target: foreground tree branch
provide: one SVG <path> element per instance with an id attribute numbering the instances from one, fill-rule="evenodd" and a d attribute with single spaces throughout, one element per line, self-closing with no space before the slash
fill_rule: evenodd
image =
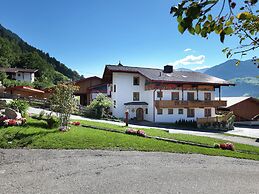
<path id="1" fill-rule="evenodd" d="M 248 52 L 253 51 L 259 48 L 259 41 L 258 37 L 259 25 L 259 10 L 255 10 L 258 4 L 258 0 L 244 0 L 240 1 L 234 0 L 182 0 L 178 5 L 171 7 L 170 14 L 177 18 L 178 26 L 178 31 L 183 34 L 186 31 L 193 35 L 197 35 L 207 39 L 211 33 L 213 33 L 218 35 L 221 42 L 224 43 L 226 37 L 234 35 L 234 36 L 238 37 L 239 41 L 236 47 L 223 49 L 223 52 L 225 52 L 227 57 L 230 57 L 237 54 L 245 55 Z M 216 5 L 219 5 L 220 7 L 218 15 L 212 15 L 212 9 L 217 8 Z M 254 60 L 259 63 L 257 56 L 255 56 Z M 242 46 L 244 41 L 246 46 Z M 249 48 L 243 48 L 248 46 L 249 44 Z"/>

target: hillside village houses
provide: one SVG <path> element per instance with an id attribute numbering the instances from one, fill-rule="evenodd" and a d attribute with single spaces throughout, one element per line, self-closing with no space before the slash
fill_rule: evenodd
<path id="1" fill-rule="evenodd" d="M 108 95 L 112 100 L 114 105 L 111 109 L 112 114 L 119 118 L 124 118 L 126 110 L 129 114 L 129 118 L 140 121 L 144 120 L 154 122 L 174 122 L 181 119 L 190 120 L 196 120 L 197 118 L 214 117 L 216 108 L 222 106 L 226 106 L 226 101 L 219 100 L 215 100 L 215 91 L 217 87 L 220 97 L 221 95 L 221 86 L 227 86 L 234 85 L 224 80 L 211 76 L 197 72 L 179 71 L 174 70 L 172 65 L 166 65 L 163 70 L 151 68 L 135 67 L 124 66 L 120 64 L 118 65 L 106 65 L 103 75 L 102 81 L 103 83 L 89 88 L 90 95 L 93 98 L 100 92 Z"/>
<path id="2" fill-rule="evenodd" d="M 5 72 L 7 75 L 9 79 L 20 81 L 24 81 L 28 82 L 33 83 L 35 79 L 35 73 L 39 70 L 34 69 L 30 69 L 16 68 L 8 68 L 0 67 L 0 72 Z"/>

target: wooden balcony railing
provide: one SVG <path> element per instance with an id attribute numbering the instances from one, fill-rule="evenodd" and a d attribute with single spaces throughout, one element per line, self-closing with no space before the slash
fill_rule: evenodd
<path id="1" fill-rule="evenodd" d="M 225 101 L 213 100 L 215 101 L 189 101 L 171 100 L 156 100 L 155 103 L 155 107 L 158 108 L 198 108 L 211 107 L 215 107 L 226 106 L 227 104 L 227 102 Z"/>

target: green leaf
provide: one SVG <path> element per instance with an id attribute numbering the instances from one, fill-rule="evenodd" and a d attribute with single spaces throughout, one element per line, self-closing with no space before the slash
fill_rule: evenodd
<path id="1" fill-rule="evenodd" d="M 223 49 L 222 52 L 224 53 L 228 51 L 229 49 L 229 47 L 227 47 Z"/>
<path id="2" fill-rule="evenodd" d="M 208 16 L 208 20 L 211 21 L 212 21 L 212 15 L 210 13 Z"/>
<path id="3" fill-rule="evenodd" d="M 178 24 L 178 30 L 182 35 L 186 29 L 180 24 Z"/>
<path id="4" fill-rule="evenodd" d="M 232 21 L 230 20 L 229 19 L 226 23 L 226 26 L 228 26 L 232 25 Z"/>
<path id="5" fill-rule="evenodd" d="M 190 34 L 195 35 L 195 31 L 193 27 L 189 27 L 188 30 Z"/>
<path id="6" fill-rule="evenodd" d="M 230 27 L 228 27 L 224 29 L 224 33 L 227 35 L 229 35 L 233 33 L 234 32 L 232 28 Z"/>
<path id="7" fill-rule="evenodd" d="M 177 18 L 178 23 L 180 23 L 182 20 L 182 15 L 179 15 Z"/>
<path id="8" fill-rule="evenodd" d="M 241 12 L 243 13 L 239 13 L 237 16 L 237 17 L 239 20 L 243 20 L 250 19 L 252 16 L 252 14 L 248 12 Z"/>
<path id="9" fill-rule="evenodd" d="M 204 27 L 208 27 L 210 24 L 209 20 L 208 22 L 207 20 L 203 25 Z"/>
<path id="10" fill-rule="evenodd" d="M 198 22 L 195 27 L 195 32 L 198 34 L 200 34 L 201 30 L 201 26 Z"/>

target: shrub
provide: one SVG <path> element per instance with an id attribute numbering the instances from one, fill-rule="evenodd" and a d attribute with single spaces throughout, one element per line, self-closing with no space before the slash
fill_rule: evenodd
<path id="1" fill-rule="evenodd" d="M 22 100 L 14 100 L 8 104 L 8 108 L 9 107 L 21 113 L 23 117 L 24 116 L 25 116 L 29 107 L 29 105 L 26 101 Z"/>
<path id="2" fill-rule="evenodd" d="M 56 116 L 50 114 L 48 115 L 47 115 L 46 119 L 43 119 L 47 122 L 48 128 L 53 129 L 54 128 L 58 128 L 60 124 L 60 119 Z"/>
<path id="3" fill-rule="evenodd" d="M 94 118 L 98 118 L 98 119 L 102 118 L 106 115 L 108 114 L 109 109 L 113 104 L 110 98 L 107 97 L 103 94 L 98 94 L 96 98 L 93 100 L 89 106 L 87 106 L 84 112 L 84 115 L 87 117 Z"/>
<path id="4" fill-rule="evenodd" d="M 43 118 L 45 115 L 46 114 L 44 110 L 42 110 L 39 114 L 38 119 L 43 119 Z"/>
<path id="5" fill-rule="evenodd" d="M 179 119 L 181 120 L 177 120 L 174 124 L 175 126 L 184 127 L 189 127 L 196 128 L 197 126 L 197 122 L 193 120 L 187 121 L 189 120 Z"/>

